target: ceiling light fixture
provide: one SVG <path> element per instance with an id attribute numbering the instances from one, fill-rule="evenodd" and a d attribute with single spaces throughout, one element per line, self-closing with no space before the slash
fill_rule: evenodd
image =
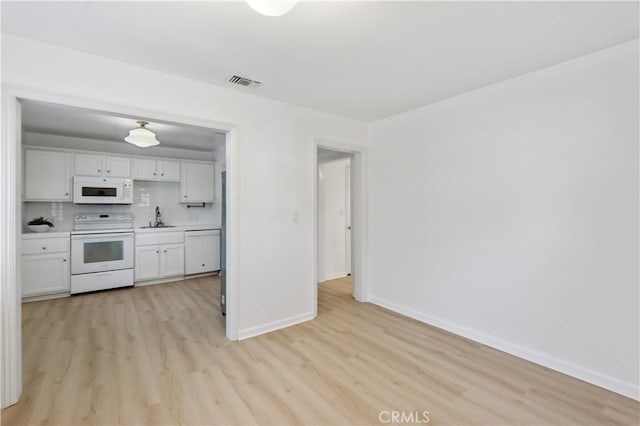
<path id="1" fill-rule="evenodd" d="M 129 143 L 135 145 L 139 147 L 149 147 L 159 145 L 160 142 L 156 139 L 155 134 L 145 127 L 149 123 L 145 121 L 137 121 L 140 127 L 130 130 L 129 135 L 123 139 Z"/>
<path id="2" fill-rule="evenodd" d="M 293 9 L 297 4 L 299 0 L 246 0 L 250 7 L 257 12 L 266 16 L 281 16 L 287 13 Z"/>

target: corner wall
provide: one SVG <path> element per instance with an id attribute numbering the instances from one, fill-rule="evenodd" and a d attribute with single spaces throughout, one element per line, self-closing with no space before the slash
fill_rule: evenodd
<path id="1" fill-rule="evenodd" d="M 639 138 L 638 75 L 638 40 L 627 43 L 370 124 L 369 133 L 370 299 L 375 303 L 634 398 L 639 399 L 639 353 L 638 144 Z"/>

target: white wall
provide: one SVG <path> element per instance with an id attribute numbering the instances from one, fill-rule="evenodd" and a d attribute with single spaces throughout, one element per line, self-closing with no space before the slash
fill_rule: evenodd
<path id="1" fill-rule="evenodd" d="M 314 144 L 315 137 L 361 145 L 366 144 L 366 126 L 361 123 L 210 85 L 95 56 L 3 34 L 2 39 L 2 82 L 7 85 L 100 102 L 238 125 L 239 145 L 239 218 L 238 264 L 240 271 L 238 278 L 238 325 L 240 337 L 310 318 L 313 312 L 313 224 L 312 220 Z M 294 210 L 300 219 L 295 223 L 291 220 Z"/>
<path id="2" fill-rule="evenodd" d="M 637 40 L 370 124 L 369 129 L 370 296 L 374 302 L 625 394 L 638 398 L 639 369 L 638 176 L 639 109 L 638 104 L 638 44 Z"/>
<path id="3" fill-rule="evenodd" d="M 348 273 L 346 255 L 347 198 L 346 187 L 346 170 L 351 160 L 348 158 L 319 164 L 319 213 L 318 217 L 319 223 L 319 282 L 346 276 Z"/>

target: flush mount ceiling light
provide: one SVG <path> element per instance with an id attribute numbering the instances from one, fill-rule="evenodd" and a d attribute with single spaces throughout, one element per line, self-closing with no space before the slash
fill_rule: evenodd
<path id="1" fill-rule="evenodd" d="M 130 130 L 129 135 L 123 139 L 129 143 L 135 145 L 139 147 L 149 147 L 159 145 L 160 142 L 156 139 L 155 134 L 145 127 L 149 123 L 145 121 L 137 121 L 140 127 Z"/>
<path id="2" fill-rule="evenodd" d="M 250 7 L 257 12 L 266 16 L 280 16 L 285 14 L 292 10 L 297 4 L 299 0 L 246 0 Z"/>

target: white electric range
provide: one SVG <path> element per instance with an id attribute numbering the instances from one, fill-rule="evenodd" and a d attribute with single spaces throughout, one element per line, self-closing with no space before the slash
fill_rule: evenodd
<path id="1" fill-rule="evenodd" d="M 71 294 L 75 294 L 99 290 L 130 286 L 134 284 L 134 248 L 133 215 L 129 213 L 82 213 L 74 215 L 74 229 L 71 234 Z"/>

